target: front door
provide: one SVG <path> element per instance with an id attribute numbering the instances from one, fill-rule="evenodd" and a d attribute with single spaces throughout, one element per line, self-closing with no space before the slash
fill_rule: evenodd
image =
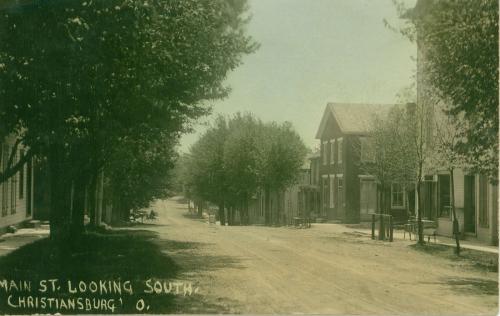
<path id="1" fill-rule="evenodd" d="M 377 205 L 377 185 L 373 179 L 360 179 L 360 212 L 362 215 L 373 214 L 375 213 Z"/>
<path id="2" fill-rule="evenodd" d="M 450 192 L 451 194 L 450 175 L 439 175 L 438 180 L 438 198 L 439 202 L 438 207 L 438 211 L 439 217 L 450 218 L 451 214 L 450 215 L 451 205 L 451 197 Z"/>
<path id="3" fill-rule="evenodd" d="M 475 203 L 475 180 L 474 176 L 466 175 L 464 178 L 464 233 L 475 233 L 475 220 L 476 216 Z"/>

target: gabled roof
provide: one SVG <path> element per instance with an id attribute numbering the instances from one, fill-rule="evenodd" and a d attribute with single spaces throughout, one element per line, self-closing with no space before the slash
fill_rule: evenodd
<path id="1" fill-rule="evenodd" d="M 327 125 L 330 114 L 335 119 L 340 129 L 343 134 L 364 134 L 369 132 L 370 126 L 372 121 L 375 116 L 384 116 L 396 104 L 367 104 L 345 103 L 328 103 L 325 109 L 320 125 L 316 134 L 316 139 L 320 139 Z"/>

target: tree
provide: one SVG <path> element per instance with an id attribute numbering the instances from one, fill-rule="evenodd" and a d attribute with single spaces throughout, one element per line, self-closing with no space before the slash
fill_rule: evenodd
<path id="1" fill-rule="evenodd" d="M 409 39 L 417 41 L 419 49 L 419 86 L 431 86 L 439 98 L 450 103 L 446 111 L 467 123 L 467 129 L 462 130 L 463 136 L 455 146 L 467 158 L 472 170 L 489 176 L 495 183 L 498 179 L 498 84 L 499 80 L 498 65 L 498 1 L 490 0 L 467 0 L 463 1 L 441 0 L 419 0 L 415 8 L 408 10 L 400 4 L 397 5 L 402 16 L 407 19 L 407 23 L 401 30 Z"/>
<path id="2" fill-rule="evenodd" d="M 432 136 L 430 127 L 432 122 L 432 118 L 431 114 L 433 109 L 422 102 L 417 102 L 411 112 L 407 117 L 405 124 L 408 129 L 408 148 L 414 157 L 409 165 L 410 167 L 409 171 L 413 173 L 416 186 L 417 215 L 418 243 L 423 245 L 424 241 L 422 215 L 421 188 L 430 159 L 432 150 Z"/>
<path id="3" fill-rule="evenodd" d="M 390 188 L 390 184 L 394 182 L 405 185 L 407 189 L 414 185 L 415 189 L 417 205 L 416 210 L 418 234 L 418 243 L 424 243 L 423 233 L 421 189 L 425 173 L 430 170 L 432 150 L 432 136 L 430 126 L 432 119 L 432 108 L 420 103 L 408 103 L 404 106 L 396 106 L 391 109 L 385 118 L 375 118 L 369 135 L 375 148 L 374 162 L 364 163 L 360 166 L 366 173 L 374 175 L 380 183 L 383 192 L 382 207 L 386 212 L 387 204 L 385 200 L 386 193 Z"/>
<path id="4" fill-rule="evenodd" d="M 457 144 L 463 141 L 464 134 L 463 130 L 467 123 L 462 117 L 450 114 L 450 112 L 442 102 L 438 102 L 434 110 L 435 134 L 433 157 L 431 159 L 434 165 L 446 168 L 450 176 L 450 201 L 453 219 L 453 233 L 456 243 L 456 254 L 460 255 L 459 228 L 459 224 L 455 207 L 455 191 L 454 170 L 461 169 L 467 168 L 467 159 L 460 150 L 457 149 Z"/>
<path id="5" fill-rule="evenodd" d="M 202 201 L 209 201 L 219 206 L 219 217 L 221 225 L 225 225 L 225 205 L 227 198 L 228 183 L 224 165 L 224 147 L 228 133 L 227 120 L 222 116 L 218 116 L 211 127 L 204 133 L 190 149 L 189 159 L 186 160 L 188 173 L 185 180 L 191 194 L 197 202 L 198 206 L 201 206 Z"/>
<path id="6" fill-rule="evenodd" d="M 359 153 L 367 148 L 361 148 L 363 145 L 372 147 L 371 159 L 360 162 L 360 168 L 363 172 L 374 176 L 378 182 L 381 193 L 381 210 L 384 214 L 388 212 L 389 205 L 387 201 L 387 195 L 390 191 L 392 183 L 398 183 L 405 186 L 407 191 L 415 184 L 415 148 L 411 146 L 411 142 L 408 125 L 409 121 L 407 117 L 412 109 L 413 105 L 407 107 L 394 105 L 385 116 L 375 116 L 372 121 L 367 139 L 361 140 L 357 149 Z"/>
<path id="7" fill-rule="evenodd" d="M 264 125 L 258 153 L 258 163 L 259 185 L 264 191 L 265 197 L 265 216 L 266 224 L 278 223 L 281 220 L 279 212 L 273 219 L 270 210 L 270 196 L 272 192 L 279 193 L 288 186 L 293 184 L 297 179 L 300 167 L 303 165 L 307 150 L 301 138 L 293 128 L 292 124 L 288 122 L 281 124 L 272 122 Z M 277 209 L 280 210 L 280 205 Z"/>
<path id="8" fill-rule="evenodd" d="M 21 143 L 29 148 L 26 158 L 35 154 L 47 157 L 52 180 L 51 237 L 64 245 L 71 232 L 68 228 L 72 217 L 69 213 L 71 187 L 80 190 L 90 183 L 94 183 L 104 167 L 113 163 L 121 143 L 142 137 L 152 138 L 151 144 L 163 133 L 175 140 L 193 119 L 207 113 L 204 101 L 225 97 L 229 90 L 223 83 L 227 73 L 239 65 L 243 55 L 251 52 L 257 47 L 244 32 L 246 2 L 242 0 L 196 1 L 163 1 L 111 0 L 86 2 L 68 0 L 64 1 L 37 1 L 27 6 L 4 12 L 0 18 L 0 107 L 0 119 L 4 127 L 3 133 L 17 133 Z M 161 133 L 136 133 L 143 128 Z"/>
<path id="9" fill-rule="evenodd" d="M 238 113 L 227 119 L 221 116 L 217 117 L 214 123 L 198 140 L 190 149 L 185 170 L 189 170 L 188 175 L 183 177 L 185 186 L 189 186 L 189 193 L 197 198 L 219 205 L 219 216 L 224 226 L 224 207 L 228 205 L 228 221 L 230 225 L 234 224 L 233 217 L 235 208 L 240 211 L 240 217 L 243 223 L 248 223 L 248 199 L 260 189 L 265 191 L 266 201 L 269 201 L 271 192 L 278 192 L 294 182 L 303 163 L 307 150 L 299 136 L 293 129 L 290 123 L 278 124 L 274 122 L 265 124 L 251 115 Z M 266 223 L 271 224 L 270 210 L 266 207 Z"/>
<path id="10" fill-rule="evenodd" d="M 112 202 L 114 212 L 121 216 L 115 220 L 127 221 L 129 217 L 129 210 L 136 210 L 147 207 L 151 201 L 167 197 L 171 194 L 174 163 L 177 157 L 174 140 L 170 135 L 159 132 L 160 136 L 156 139 L 148 138 L 128 139 L 124 139 L 121 145 L 116 150 L 109 165 L 106 169 L 106 176 L 109 181 L 108 188 Z"/>
<path id="11" fill-rule="evenodd" d="M 228 129 L 229 134 L 226 140 L 224 148 L 224 166 L 228 183 L 227 187 L 229 191 L 232 205 L 232 209 L 236 208 L 240 210 L 240 216 L 242 224 L 248 224 L 248 200 L 257 192 L 259 184 L 258 165 L 259 162 L 257 153 L 262 141 L 262 130 L 263 124 L 252 115 L 238 113 L 229 120 Z"/>

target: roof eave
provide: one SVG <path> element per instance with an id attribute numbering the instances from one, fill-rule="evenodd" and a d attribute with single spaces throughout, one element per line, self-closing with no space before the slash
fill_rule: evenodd
<path id="1" fill-rule="evenodd" d="M 328 103 L 327 106 L 325 108 L 321 121 L 316 134 L 315 139 L 321 139 L 321 136 L 326 126 L 326 123 L 328 119 L 328 115 L 330 111 L 330 107 Z"/>

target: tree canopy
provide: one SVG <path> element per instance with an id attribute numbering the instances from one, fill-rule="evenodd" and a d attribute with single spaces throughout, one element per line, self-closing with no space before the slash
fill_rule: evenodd
<path id="1" fill-rule="evenodd" d="M 90 175 L 86 181 L 92 183 L 92 175 L 104 167 L 114 170 L 125 167 L 120 159 L 126 158 L 135 163 L 127 165 L 136 170 L 146 166 L 154 167 L 158 154 L 168 161 L 180 134 L 190 128 L 191 121 L 210 111 L 205 102 L 225 97 L 230 90 L 224 83 L 227 73 L 241 64 L 242 56 L 256 50 L 256 44 L 245 34 L 246 14 L 246 0 L 180 1 L 105 0 L 101 1 L 66 0 L 61 1 L 35 1 L 28 4 L 5 9 L 0 16 L 0 120 L 2 124 L 1 137 L 11 133 L 17 134 L 21 143 L 29 148 L 27 157 L 34 154 L 47 158 L 53 175 L 53 202 L 63 200 L 62 196 L 69 196 L 70 183 L 82 175 Z M 68 205 L 53 205 L 53 214 L 57 217 L 68 217 Z M 11 169 L 0 174 L 0 180 L 15 171 L 15 165 Z M 65 226 L 54 218 L 50 225 Z M 134 183 L 139 179 L 127 179 Z"/>
<path id="2" fill-rule="evenodd" d="M 264 123 L 250 114 L 237 114 L 229 118 L 218 116 L 212 125 L 198 140 L 191 148 L 189 153 L 184 159 L 184 164 L 189 167 L 178 166 L 186 172 L 180 172 L 186 191 L 195 198 L 199 198 L 215 204 L 224 210 L 224 204 L 240 209 L 244 218 L 246 215 L 244 206 L 248 199 L 261 190 L 277 192 L 294 183 L 298 175 L 299 170 L 302 165 L 307 151 L 303 142 L 290 123 L 279 124 L 274 122 Z"/>
<path id="3" fill-rule="evenodd" d="M 419 50 L 418 68 L 419 85 L 429 85 L 440 99 L 449 104 L 448 112 L 457 117 L 463 116 L 462 120 L 466 127 L 463 131 L 463 139 L 455 145 L 468 159 L 472 168 L 476 171 L 487 175 L 494 179 L 498 178 L 498 83 L 499 79 L 498 66 L 499 61 L 498 40 L 498 0 L 466 0 L 462 1 L 442 0 L 419 0 L 413 9 L 406 11 L 404 15 L 410 24 L 402 32 L 418 42 Z"/>

